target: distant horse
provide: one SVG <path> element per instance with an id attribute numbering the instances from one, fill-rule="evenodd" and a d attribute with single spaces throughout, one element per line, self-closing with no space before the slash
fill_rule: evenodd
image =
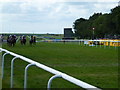
<path id="1" fill-rule="evenodd" d="M 7 42 L 9 46 L 15 46 L 16 42 L 16 36 L 12 35 L 13 36 L 9 36 L 8 35 Z"/>
<path id="2" fill-rule="evenodd" d="M 29 42 L 30 44 L 31 45 L 36 43 L 36 37 L 35 36 L 31 36 L 31 38 Z"/>
<path id="3" fill-rule="evenodd" d="M 27 37 L 24 36 L 20 37 L 20 41 L 22 45 L 25 45 L 26 43 L 26 38 Z"/>

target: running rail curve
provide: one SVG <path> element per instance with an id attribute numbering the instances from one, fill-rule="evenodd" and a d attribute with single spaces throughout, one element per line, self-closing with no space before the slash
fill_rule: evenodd
<path id="1" fill-rule="evenodd" d="M 2 48 L 0 48 L 0 51 L 2 51 L 6 52 L 11 55 L 21 59 L 22 60 L 23 60 L 31 64 L 34 64 L 38 67 L 53 74 L 56 75 L 60 75 L 61 77 L 62 78 L 70 82 L 79 86 L 83 88 L 88 89 L 100 90 L 102 90 L 98 88 L 85 82 L 84 82 L 73 77 L 61 72 L 49 67 L 44 65 L 32 60 L 20 55 L 14 53 Z"/>

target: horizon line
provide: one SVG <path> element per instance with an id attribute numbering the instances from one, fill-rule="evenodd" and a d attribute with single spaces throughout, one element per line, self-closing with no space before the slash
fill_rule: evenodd
<path id="1" fill-rule="evenodd" d="M 0 34 L 64 34 L 62 33 L 51 33 L 47 32 L 49 33 L 45 32 L 47 33 L 35 32 L 0 32 Z"/>

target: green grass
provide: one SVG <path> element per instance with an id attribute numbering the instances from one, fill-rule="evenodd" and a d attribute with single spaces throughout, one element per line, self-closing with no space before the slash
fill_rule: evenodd
<path id="1" fill-rule="evenodd" d="M 53 43 L 49 43 L 41 42 L 43 43 L 38 43 L 35 45 L 31 46 L 28 44 L 25 46 L 21 46 L 18 42 L 15 47 L 9 47 L 5 44 L 4 43 L 2 47 L 6 49 L 34 60 L 38 62 L 48 66 L 65 73 L 83 81 L 101 88 L 118 88 L 118 51 L 113 48 L 108 48 L 106 49 L 98 47 L 98 48 L 95 47 L 81 46 L 77 44 L 73 44 Z M 46 88 L 48 80 L 53 75 L 41 69 L 34 66 L 33 66 L 29 68 L 28 77 L 28 88 Z M 17 59 L 14 66 L 15 67 L 14 72 L 14 87 L 17 88 L 23 88 L 24 72 L 25 65 L 29 64 L 21 60 Z M 5 75 L 3 81 L 3 88 L 9 88 L 10 86 L 10 63 L 12 56 L 8 55 L 5 58 Z M 59 79 L 55 79 L 52 84 L 52 88 L 77 88 L 79 87 L 71 83 L 60 78 Z"/>

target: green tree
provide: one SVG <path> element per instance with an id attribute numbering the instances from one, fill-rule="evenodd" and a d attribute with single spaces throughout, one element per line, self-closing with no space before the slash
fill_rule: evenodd
<path id="1" fill-rule="evenodd" d="M 90 17 L 88 20 L 83 18 L 82 18 L 75 20 L 73 27 L 74 27 L 76 37 L 85 38 L 92 38 L 93 32 L 92 34 L 93 30 L 93 26 L 95 28 L 94 32 L 95 32 L 94 34 L 96 38 L 103 38 L 107 36 L 113 36 L 115 35 L 120 36 L 120 6 L 116 6 L 118 7 L 113 8 L 109 14 L 95 13 L 91 16 Z"/>

